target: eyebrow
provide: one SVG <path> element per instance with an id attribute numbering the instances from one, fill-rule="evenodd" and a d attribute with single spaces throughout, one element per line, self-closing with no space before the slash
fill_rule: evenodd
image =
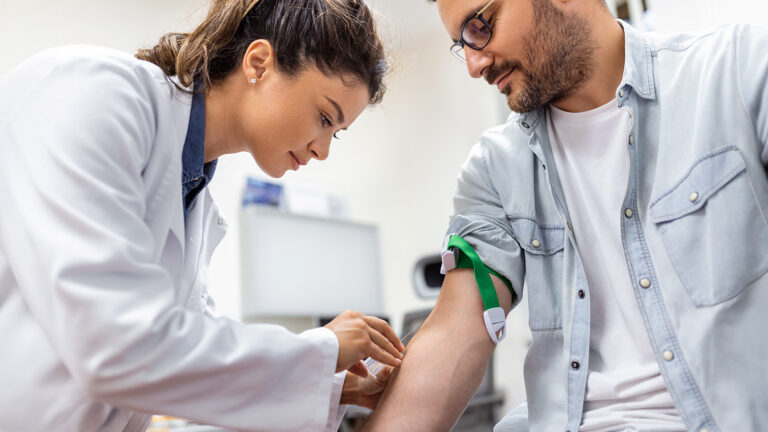
<path id="1" fill-rule="evenodd" d="M 341 123 L 345 123 L 345 116 L 339 104 L 328 96 L 324 96 L 335 108 L 337 110 L 338 122 Z"/>

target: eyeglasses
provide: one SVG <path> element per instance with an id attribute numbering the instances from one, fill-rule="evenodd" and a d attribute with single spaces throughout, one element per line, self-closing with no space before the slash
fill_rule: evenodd
<path id="1" fill-rule="evenodd" d="M 490 25 L 486 19 L 481 14 L 496 0 L 490 0 L 486 5 L 464 22 L 461 28 L 459 40 L 451 46 L 450 50 L 453 55 L 462 62 L 466 64 L 465 45 L 475 50 L 483 50 L 488 44 L 492 36 L 492 30 Z"/>

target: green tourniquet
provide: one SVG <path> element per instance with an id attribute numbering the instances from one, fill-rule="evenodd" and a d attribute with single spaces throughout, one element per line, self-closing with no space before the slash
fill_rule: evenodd
<path id="1" fill-rule="evenodd" d="M 464 254 L 465 253 L 460 253 L 456 264 L 456 268 L 467 268 L 472 269 L 473 267 L 471 259 Z M 492 269 L 485 266 L 489 273 L 495 276 L 505 283 L 505 284 L 510 291 L 514 298 L 515 293 L 512 290 L 512 285 L 510 281 L 505 277 Z"/>
<path id="2" fill-rule="evenodd" d="M 475 251 L 464 239 L 456 235 L 454 235 L 449 238 L 448 248 L 454 247 L 460 250 L 462 253 L 456 267 L 469 268 L 466 262 L 466 258 L 470 261 L 485 309 L 488 310 L 500 306 L 496 293 L 495 288 L 489 275 L 491 271 L 484 265 Z M 506 282 L 508 281 L 495 272 L 492 273 Z M 465 266 L 460 266 L 463 260 Z"/>

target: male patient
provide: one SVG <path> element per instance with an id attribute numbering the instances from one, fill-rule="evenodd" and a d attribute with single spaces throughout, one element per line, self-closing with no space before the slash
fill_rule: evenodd
<path id="1" fill-rule="evenodd" d="M 764 431 L 768 425 L 768 221 L 768 30 L 735 25 L 695 35 L 656 36 L 642 34 L 612 17 L 602 0 L 437 0 L 437 10 L 454 44 L 450 51 L 467 65 L 469 74 L 499 88 L 514 113 L 505 124 L 485 133 L 462 168 L 454 198 L 454 214 L 447 231 L 452 240 L 465 241 L 488 271 L 466 259 L 473 252 L 445 253 L 446 277 L 437 306 L 409 346 L 403 363 L 367 426 L 369 431 L 449 431 L 479 385 L 499 328 L 487 331 L 483 313 L 488 307 L 485 295 L 481 297 L 475 271 L 486 272 L 505 313 L 518 303 L 526 284 L 533 341 L 525 361 L 526 403 L 503 418 L 495 431 Z"/>

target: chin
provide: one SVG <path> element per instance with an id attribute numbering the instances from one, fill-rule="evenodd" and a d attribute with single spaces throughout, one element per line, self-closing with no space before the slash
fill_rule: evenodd
<path id="1" fill-rule="evenodd" d="M 269 170 L 262 168 L 262 171 L 270 177 L 275 178 L 279 178 L 283 177 L 288 170 L 289 169 L 271 169 Z"/>
<path id="2" fill-rule="evenodd" d="M 276 168 L 267 166 L 261 163 L 251 154 L 254 161 L 261 171 L 267 175 L 272 178 L 281 178 L 288 170 L 288 168 L 284 168 L 280 167 Z"/>

